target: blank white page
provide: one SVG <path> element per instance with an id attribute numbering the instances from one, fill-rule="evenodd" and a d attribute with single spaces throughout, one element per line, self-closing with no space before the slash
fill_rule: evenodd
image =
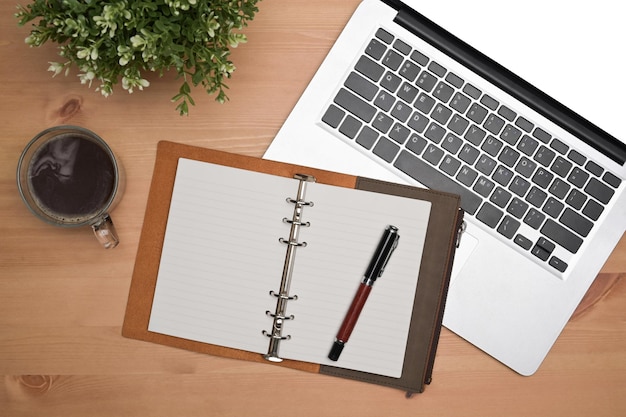
<path id="1" fill-rule="evenodd" d="M 298 295 L 298 300 L 288 302 L 287 312 L 296 318 L 284 323 L 283 335 L 290 335 L 292 339 L 280 342 L 280 355 L 285 358 L 320 363 L 395 377 L 400 377 L 430 208 L 429 202 L 314 183 L 307 183 L 306 199 L 314 202 L 314 206 L 303 208 L 303 220 L 311 223 L 310 227 L 301 228 L 299 241 L 307 241 L 307 246 L 296 250 L 291 294 Z M 279 237 L 288 238 L 290 226 L 281 220 L 292 217 L 294 206 L 286 201 L 287 197 L 295 198 L 298 186 L 297 180 L 180 158 L 177 171 L 149 325 L 150 331 L 202 342 L 261 353 L 267 352 L 269 340 L 261 331 L 271 329 L 272 319 L 264 313 L 275 310 L 276 298 L 268 294 L 271 289 L 278 293 L 287 246 L 279 242 Z M 338 362 L 328 361 L 327 355 L 345 313 L 382 234 L 388 223 L 399 227 L 400 241 L 382 277 L 376 282 L 355 329 Z"/>
<path id="2" fill-rule="evenodd" d="M 346 189 L 315 183 L 308 187 L 307 200 L 314 202 L 314 206 L 305 208 L 303 219 L 310 222 L 310 227 L 301 229 L 300 240 L 308 242 L 306 247 L 298 249 L 291 289 L 299 298 L 289 302 L 288 313 L 294 315 L 296 319 L 285 324 L 284 332 L 291 334 L 291 340 L 281 342 L 281 356 L 400 378 L 413 304 L 431 206 L 429 202 L 358 190 Z M 352 334 L 337 362 L 330 361 L 327 357 L 341 323 L 386 226 L 391 224 L 399 228 L 400 240 L 381 278 L 376 281 Z"/>

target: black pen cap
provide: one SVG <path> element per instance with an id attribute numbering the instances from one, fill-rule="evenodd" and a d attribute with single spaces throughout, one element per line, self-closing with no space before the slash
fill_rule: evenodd
<path id="1" fill-rule="evenodd" d="M 328 356 L 329 359 L 333 361 L 337 361 L 345 345 L 343 342 L 339 341 L 336 340 L 334 343 Z"/>

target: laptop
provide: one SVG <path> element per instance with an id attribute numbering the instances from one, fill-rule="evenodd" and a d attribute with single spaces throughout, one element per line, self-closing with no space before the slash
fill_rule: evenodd
<path id="1" fill-rule="evenodd" d="M 501 2 L 363 0 L 358 7 L 265 154 L 264 158 L 443 190 L 461 195 L 467 225 L 456 256 L 443 325 L 523 376 L 535 373 L 626 229 L 626 143 L 624 62 L 623 45 L 626 34 L 616 2 L 598 0 L 591 6 L 585 3 L 531 1 L 503 7 Z"/>

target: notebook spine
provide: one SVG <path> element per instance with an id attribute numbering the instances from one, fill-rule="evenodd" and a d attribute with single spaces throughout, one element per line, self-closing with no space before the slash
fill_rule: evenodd
<path id="1" fill-rule="evenodd" d="M 264 329 L 262 333 L 270 339 L 268 351 L 264 356 L 265 359 L 275 362 L 281 362 L 282 358 L 279 355 L 279 347 L 281 341 L 290 339 L 291 335 L 283 335 L 283 328 L 285 321 L 292 320 L 296 317 L 287 314 L 287 302 L 291 300 L 297 300 L 297 295 L 290 295 L 290 287 L 295 257 L 297 248 L 306 247 L 307 243 L 298 241 L 300 229 L 303 227 L 309 227 L 311 223 L 302 221 L 304 208 L 313 206 L 313 202 L 305 200 L 307 183 L 316 181 L 313 176 L 301 174 L 297 174 L 293 177 L 299 181 L 298 189 L 296 198 L 287 198 L 286 201 L 294 206 L 292 218 L 283 218 L 283 222 L 290 225 L 290 233 L 287 239 L 280 237 L 279 241 L 286 245 L 286 252 L 279 292 L 269 291 L 270 295 L 276 298 L 276 307 L 274 312 L 266 311 L 266 314 L 273 319 L 271 332 Z"/>

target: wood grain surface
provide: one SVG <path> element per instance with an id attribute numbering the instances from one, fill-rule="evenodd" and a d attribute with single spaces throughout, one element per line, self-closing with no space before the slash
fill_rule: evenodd
<path id="1" fill-rule="evenodd" d="M 178 90 L 179 82 L 172 74 L 150 78 L 150 88 L 130 95 L 120 89 L 107 99 L 78 82 L 75 72 L 54 78 L 45 69 L 58 57 L 52 44 L 34 50 L 23 44 L 29 30 L 16 26 L 15 1 L 0 2 L 0 268 L 0 416 L 268 416 L 272 415 L 335 416 L 626 416 L 626 238 L 623 238 L 538 372 L 532 377 L 521 377 L 444 328 L 441 336 L 432 385 L 411 399 L 392 389 L 256 363 L 217 358 L 121 337 L 121 327 L 158 141 L 164 139 L 261 157 L 357 4 L 359 0 L 265 0 L 259 3 L 260 12 L 246 31 L 250 41 L 232 52 L 237 71 L 229 82 L 230 101 L 222 106 L 199 90 L 195 92 L 196 105 L 188 117 L 180 117 L 169 100 Z M 112 214 L 121 239 L 119 247 L 109 252 L 101 249 L 88 229 L 61 229 L 48 226 L 31 215 L 20 199 L 15 182 L 16 164 L 22 148 L 40 130 L 66 122 L 94 130 L 110 144 L 126 170 L 125 196 Z"/>

